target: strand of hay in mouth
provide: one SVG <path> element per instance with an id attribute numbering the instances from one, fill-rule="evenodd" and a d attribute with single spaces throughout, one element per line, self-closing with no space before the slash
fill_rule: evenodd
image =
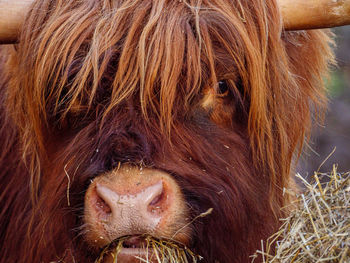
<path id="1" fill-rule="evenodd" d="M 201 260 L 202 257 L 193 253 L 190 249 L 172 240 L 160 239 L 147 235 L 143 235 L 139 237 L 143 240 L 143 244 L 141 248 L 145 250 L 146 254 L 145 258 L 137 256 L 135 256 L 140 262 L 153 263 L 188 263 L 190 262 L 195 263 Z M 118 262 L 117 259 L 118 254 L 120 253 L 123 247 L 124 242 L 130 238 L 130 236 L 126 236 L 119 238 L 103 249 L 99 257 L 94 263 L 102 263 L 107 255 L 112 256 L 114 260 L 113 262 Z"/>
<path id="2" fill-rule="evenodd" d="M 296 208 L 292 210 L 288 218 L 283 219 L 283 224 L 278 232 L 267 240 L 266 251 L 262 242 L 262 251 L 257 251 L 257 253 L 253 258 L 253 262 L 257 254 L 261 255 L 264 263 L 287 263 L 300 262 L 304 263 L 319 262 L 325 262 L 329 263 L 333 262 L 342 263 L 350 263 L 350 172 L 346 173 L 338 173 L 335 165 L 332 172 L 327 174 L 321 173 L 315 173 L 315 183 L 310 184 L 297 173 L 297 177 L 301 179 L 306 187 L 305 193 L 297 195 Z M 271 249 L 273 243 L 275 248 Z"/>

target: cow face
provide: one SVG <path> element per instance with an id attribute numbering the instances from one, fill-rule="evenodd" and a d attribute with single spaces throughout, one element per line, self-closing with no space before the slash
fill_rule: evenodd
<path id="1" fill-rule="evenodd" d="M 293 154 L 301 145 L 310 123 L 311 108 L 319 109 L 324 100 L 322 79 L 331 55 L 328 45 L 328 34 L 319 31 L 295 33 L 281 32 L 279 11 L 274 1 L 158 1 L 53 1 L 39 0 L 34 4 L 17 46 L 6 49 L 8 56 L 3 64 L 4 78 L 2 92 L 5 97 L 3 114 L 11 126 L 2 136 L 20 142 L 16 157 L 23 164 L 22 155 L 28 164 L 21 170 L 29 179 L 20 183 L 23 187 L 31 185 L 32 205 L 25 210 L 26 223 L 20 228 L 26 237 L 18 255 L 11 255 L 11 246 L 5 251 L 19 263 L 26 254 L 36 262 L 56 260 L 86 262 L 94 262 L 104 248 L 116 239 L 127 236 L 117 260 L 133 263 L 144 241 L 138 236 L 146 234 L 161 240 L 171 240 L 203 257 L 203 262 L 249 262 L 249 257 L 277 227 L 280 208 L 287 202 L 282 189 L 288 185 Z M 21 208 L 20 201 L 15 201 L 10 217 L 14 219 Z M 11 238 L 21 243 L 19 235 L 11 232 Z M 16 229 L 11 220 L 6 227 Z M 20 189 L 12 183 L 9 187 Z"/>

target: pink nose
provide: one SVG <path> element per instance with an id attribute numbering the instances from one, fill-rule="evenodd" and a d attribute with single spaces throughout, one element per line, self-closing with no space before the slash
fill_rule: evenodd
<path id="1" fill-rule="evenodd" d="M 141 170 L 134 168 L 126 167 L 98 177 L 93 181 L 89 187 L 85 196 L 85 209 L 84 218 L 86 225 L 86 238 L 91 245 L 98 247 L 103 247 L 119 237 L 130 235 L 148 234 L 156 236 L 173 238 L 172 234 L 183 227 L 187 220 L 182 217 L 187 213 L 185 202 L 179 186 L 171 176 L 163 172 L 150 169 Z"/>
<path id="2" fill-rule="evenodd" d="M 166 198 L 163 192 L 163 184 L 161 180 L 155 184 L 144 188 L 140 192 L 133 194 L 120 194 L 106 185 L 99 183 L 96 184 L 96 190 L 97 198 L 99 203 L 96 209 L 99 209 L 99 215 L 102 220 L 104 220 L 107 233 L 112 233 L 116 236 L 133 235 L 135 234 L 150 233 L 154 230 L 160 221 L 163 213 L 166 209 L 163 198 Z"/>

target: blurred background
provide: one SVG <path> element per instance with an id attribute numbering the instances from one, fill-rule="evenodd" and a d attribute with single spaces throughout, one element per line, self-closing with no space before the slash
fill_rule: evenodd
<path id="1" fill-rule="evenodd" d="M 350 26 L 337 28 L 333 30 L 336 35 L 336 55 L 338 66 L 332 70 L 331 78 L 327 85 L 330 95 L 329 108 L 326 117 L 324 127 L 315 127 L 310 145 L 306 147 L 298 166 L 297 172 L 307 177 L 312 176 L 314 171 L 318 169 L 322 162 L 335 150 L 328 160 L 322 166 L 320 171 L 325 172 L 330 172 L 334 164 L 338 164 L 338 172 L 345 172 L 350 171 Z"/>

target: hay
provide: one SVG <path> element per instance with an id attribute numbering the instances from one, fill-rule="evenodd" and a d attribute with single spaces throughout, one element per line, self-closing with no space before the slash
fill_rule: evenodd
<path id="1" fill-rule="evenodd" d="M 310 184 L 298 174 L 297 177 L 301 179 L 306 187 L 305 193 L 297 195 L 296 208 L 292 210 L 288 218 L 283 219 L 283 224 L 277 233 L 268 239 L 265 250 L 262 242 L 262 250 L 258 252 L 253 258 L 253 262 L 259 253 L 265 263 L 286 263 L 301 262 L 305 263 L 318 262 L 325 262 L 329 263 L 334 262 L 341 263 L 350 262 L 350 172 L 341 174 L 336 171 L 336 166 L 334 166 L 333 171 L 328 174 L 315 173 L 315 183 Z"/>
<path id="2" fill-rule="evenodd" d="M 190 249 L 172 240 L 160 239 L 147 235 L 141 235 L 140 238 L 144 241 L 142 247 L 146 252 L 146 257 L 139 257 L 135 256 L 135 258 L 139 260 L 139 262 L 154 263 L 195 263 L 201 260 L 202 257 L 193 253 Z M 106 257 L 112 257 L 114 262 L 118 263 L 117 258 L 123 247 L 123 243 L 131 236 L 126 236 L 119 238 L 104 248 L 99 257 L 94 263 L 103 263 Z"/>

